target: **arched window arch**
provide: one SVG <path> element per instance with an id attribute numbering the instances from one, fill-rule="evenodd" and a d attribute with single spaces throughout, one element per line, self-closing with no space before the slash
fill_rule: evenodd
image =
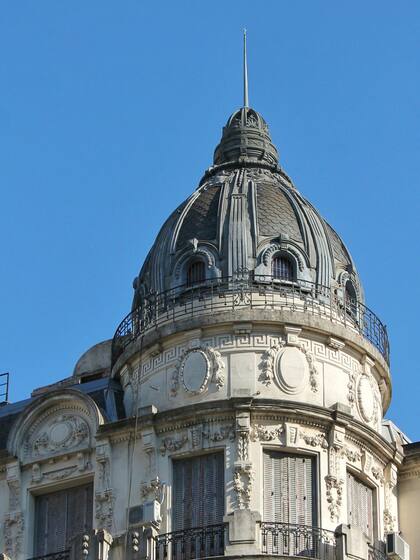
<path id="1" fill-rule="evenodd" d="M 345 285 L 345 296 L 346 302 L 351 303 L 355 303 L 357 300 L 357 294 L 355 288 L 353 284 L 350 280 L 348 280 Z"/>
<path id="2" fill-rule="evenodd" d="M 186 283 L 189 287 L 195 284 L 200 283 L 205 281 L 205 263 L 201 260 L 196 259 L 189 263 L 187 268 Z"/>
<path id="3" fill-rule="evenodd" d="M 350 315 L 353 319 L 357 319 L 358 312 L 357 293 L 353 284 L 349 279 L 345 284 L 344 294 L 345 300 L 345 308 L 348 315 Z"/>
<path id="4" fill-rule="evenodd" d="M 292 281 L 294 280 L 294 269 L 293 265 L 291 261 L 288 257 L 278 254 L 273 257 L 272 262 L 272 276 L 274 279 L 278 279 Z"/>

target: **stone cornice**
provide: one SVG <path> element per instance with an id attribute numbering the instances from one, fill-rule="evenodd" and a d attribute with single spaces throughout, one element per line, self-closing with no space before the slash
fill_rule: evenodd
<path id="1" fill-rule="evenodd" d="M 351 416 L 341 411 L 337 419 L 337 411 L 325 408 L 297 402 L 281 401 L 274 399 L 258 399 L 238 397 L 221 401 L 192 404 L 154 414 L 140 415 L 137 421 L 137 433 L 153 426 L 157 434 L 166 434 L 171 432 L 188 428 L 201 423 L 225 422 L 232 420 L 237 412 L 244 411 L 250 412 L 253 418 L 257 423 L 263 420 L 270 420 L 276 422 L 288 422 L 321 429 L 327 431 L 335 424 L 345 425 L 347 439 L 370 452 L 379 462 L 385 464 L 393 459 L 397 465 L 401 463 L 401 458 L 396 455 L 395 450 L 388 442 L 372 429 L 357 421 Z M 113 442 L 128 440 L 134 432 L 137 420 L 134 417 L 103 425 L 98 429 L 97 440 L 107 437 L 111 437 Z"/>

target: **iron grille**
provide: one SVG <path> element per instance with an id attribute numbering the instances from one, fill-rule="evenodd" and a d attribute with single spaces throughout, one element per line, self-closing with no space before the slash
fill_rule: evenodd
<path id="1" fill-rule="evenodd" d="M 261 522 L 262 553 L 265 554 L 296 557 L 294 556 L 300 556 L 321 560 L 336 560 L 336 539 L 334 533 L 317 527 L 302 525 L 273 522 Z"/>
<path id="2" fill-rule="evenodd" d="M 155 560 L 192 560 L 225 555 L 224 554 L 225 541 L 227 528 L 226 524 L 219 524 L 203 527 L 191 528 L 159 535 L 155 539 Z"/>
<path id="3" fill-rule="evenodd" d="M 212 279 L 192 286 L 182 285 L 161 293 L 149 293 L 143 299 L 142 303 L 125 317 L 116 330 L 112 344 L 112 366 L 129 345 L 150 330 L 180 320 L 191 318 L 205 314 L 232 313 L 245 308 L 284 311 L 288 310 L 313 315 L 342 325 L 358 333 L 374 345 L 389 364 L 389 346 L 386 328 L 375 314 L 361 302 L 344 297 L 331 288 L 307 281 L 291 282 L 283 282 L 270 276 L 254 276 L 250 273 L 235 276 Z"/>
<path id="4" fill-rule="evenodd" d="M 65 550 L 57 552 L 56 552 L 34 557 L 28 560 L 69 560 L 70 556 L 70 550 Z"/>
<path id="5" fill-rule="evenodd" d="M 7 402 L 8 402 L 9 384 L 9 372 L 4 373 L 0 374 L 0 403 Z"/>

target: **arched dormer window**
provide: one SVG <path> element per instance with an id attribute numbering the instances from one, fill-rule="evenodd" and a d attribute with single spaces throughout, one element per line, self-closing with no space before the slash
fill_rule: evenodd
<path id="1" fill-rule="evenodd" d="M 358 306 L 357 301 L 357 294 L 354 286 L 352 282 L 348 280 L 345 285 L 345 307 L 347 312 L 353 319 L 357 319 L 357 310 Z"/>
<path id="2" fill-rule="evenodd" d="M 192 286 L 196 284 L 201 283 L 205 281 L 205 263 L 201 260 L 195 260 L 188 264 L 187 272 L 186 283 L 188 287 Z"/>
<path id="3" fill-rule="evenodd" d="M 356 291 L 352 282 L 351 281 L 347 281 L 345 285 L 345 295 L 346 301 L 351 301 L 351 300 L 355 301 L 357 300 L 357 296 Z"/>
<path id="4" fill-rule="evenodd" d="M 275 279 L 285 280 L 289 281 L 293 281 L 294 277 L 294 271 L 292 263 L 289 258 L 281 255 L 275 255 L 272 260 L 272 277 Z"/>

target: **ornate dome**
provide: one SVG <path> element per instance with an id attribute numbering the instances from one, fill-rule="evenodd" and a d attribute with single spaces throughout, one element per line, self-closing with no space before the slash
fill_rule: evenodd
<path id="1" fill-rule="evenodd" d="M 214 153 L 214 165 L 206 171 L 196 191 L 171 214 L 159 233 L 134 284 L 135 291 L 133 307 L 137 306 L 147 294 L 161 292 L 191 283 L 192 279 L 188 277 L 191 264 L 203 262 L 201 272 L 197 268 L 195 281 L 231 277 L 248 272 L 256 281 L 273 276 L 276 257 L 282 259 L 290 269 L 285 280 L 334 290 L 347 289 L 352 297 L 363 302 L 363 292 L 352 258 L 339 236 L 317 211 L 297 190 L 290 179 L 278 164 L 278 153 L 271 140 L 266 122 L 261 115 L 251 108 L 244 107 L 232 114 L 223 130 L 222 138 Z"/>

